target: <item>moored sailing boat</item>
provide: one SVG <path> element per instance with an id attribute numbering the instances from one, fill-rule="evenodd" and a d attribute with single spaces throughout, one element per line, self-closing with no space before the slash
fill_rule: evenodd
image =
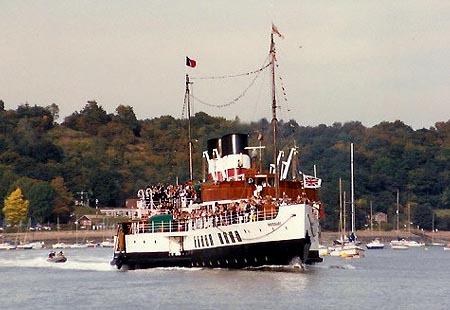
<path id="1" fill-rule="evenodd" d="M 260 171 L 250 156 L 247 135 L 235 133 L 208 140 L 208 150 L 203 153 L 208 165 L 208 181 L 200 184 L 200 190 L 194 192 L 197 197 L 196 202 L 187 203 L 187 200 L 177 201 L 172 205 L 156 206 L 153 200 L 154 191 L 150 188 L 137 194 L 142 200 L 136 216 L 131 220 L 119 223 L 115 239 L 113 263 L 120 269 L 124 264 L 130 269 L 160 267 L 209 267 L 234 268 L 257 267 L 265 265 L 282 265 L 310 263 L 323 261 L 319 256 L 319 217 L 321 204 L 318 199 L 319 178 L 306 176 L 302 179 L 288 180 L 286 176 L 291 161 L 282 162 L 281 167 L 277 155 L 277 127 L 275 89 L 275 48 L 272 28 L 270 52 L 270 64 L 272 71 L 272 122 L 274 137 L 274 162 L 271 171 Z M 186 96 L 189 110 L 189 77 L 186 75 Z M 195 191 L 191 183 L 181 190 Z M 295 149 L 291 149 L 290 157 L 295 153 Z M 192 155 L 190 151 L 190 163 L 192 164 Z M 149 204 L 143 197 L 149 197 Z M 192 180 L 192 165 L 190 165 L 191 178 Z"/>
<path id="2" fill-rule="evenodd" d="M 344 240 L 344 236 L 341 234 L 341 242 L 333 247 L 330 253 L 330 256 L 338 256 L 348 258 L 359 258 L 364 256 L 364 248 L 360 247 L 357 242 L 356 237 L 355 213 L 354 190 L 354 150 L 353 143 L 351 143 L 350 148 L 350 157 L 351 179 L 351 204 L 352 208 L 351 213 L 351 233 L 348 241 Z M 343 210 L 345 210 L 345 205 L 346 203 L 344 194 Z M 341 182 L 340 185 L 340 200 L 342 196 L 341 193 Z M 343 230 L 345 233 L 345 228 Z"/>

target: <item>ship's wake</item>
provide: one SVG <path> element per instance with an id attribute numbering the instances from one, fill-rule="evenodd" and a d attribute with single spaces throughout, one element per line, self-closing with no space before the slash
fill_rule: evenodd
<path id="1" fill-rule="evenodd" d="M 110 265 L 108 260 L 106 260 L 102 257 L 85 257 L 67 256 L 68 260 L 64 263 L 60 263 L 48 262 L 45 254 L 41 252 L 42 255 L 38 256 L 34 255 L 9 255 L 5 257 L 0 257 L 0 267 L 9 267 L 40 268 L 52 268 L 72 270 L 106 271 L 114 270 L 114 267 Z"/>

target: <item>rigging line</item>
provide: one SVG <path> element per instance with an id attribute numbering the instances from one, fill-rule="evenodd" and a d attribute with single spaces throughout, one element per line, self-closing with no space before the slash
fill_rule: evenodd
<path id="1" fill-rule="evenodd" d="M 253 71 L 238 74 L 223 76 L 216 76 L 198 77 L 191 77 L 192 80 L 197 80 L 216 79 L 220 79 L 231 78 L 249 75 L 254 74 L 256 74 L 262 71 L 271 65 L 268 63 L 264 65 L 263 66 L 263 67 Z M 264 62 L 265 63 L 267 62 L 268 56 Z"/>
<path id="2" fill-rule="evenodd" d="M 262 71 L 262 70 L 258 72 L 258 73 L 253 79 L 251 82 L 245 89 L 241 94 L 234 99 L 227 103 L 218 105 L 208 103 L 198 98 L 193 95 L 191 95 L 193 99 L 204 105 L 211 107 L 221 108 L 225 107 L 230 106 L 236 103 L 242 98 L 246 95 L 247 91 L 253 86 Z M 267 66 L 262 69 L 269 67 Z"/>
<path id="3" fill-rule="evenodd" d="M 280 83 L 282 91 L 284 102 L 286 103 L 286 107 L 289 113 L 290 110 L 288 102 L 287 94 L 285 85 L 284 84 L 283 79 L 280 74 L 278 76 Z M 279 68 L 279 64 L 277 60 L 276 63 L 277 68 Z"/>

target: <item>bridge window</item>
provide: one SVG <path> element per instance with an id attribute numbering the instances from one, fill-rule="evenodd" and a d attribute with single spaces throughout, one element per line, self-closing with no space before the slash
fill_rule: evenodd
<path id="1" fill-rule="evenodd" d="M 209 238 L 211 246 L 215 246 L 214 245 L 213 239 L 211 234 L 209 234 Z"/>
<path id="2" fill-rule="evenodd" d="M 210 247 L 209 246 L 209 244 L 207 236 L 205 234 L 205 242 L 206 246 Z"/>
<path id="3" fill-rule="evenodd" d="M 216 234 L 218 235 L 219 240 L 221 244 L 225 244 L 224 243 L 221 233 Z"/>
<path id="4" fill-rule="evenodd" d="M 203 236 L 199 237 L 201 238 L 201 246 L 204 247 L 205 246 Z"/>

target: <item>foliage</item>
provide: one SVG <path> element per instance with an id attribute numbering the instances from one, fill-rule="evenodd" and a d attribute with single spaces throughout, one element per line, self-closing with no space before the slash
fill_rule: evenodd
<path id="1" fill-rule="evenodd" d="M 122 207 L 126 198 L 135 197 L 137 190 L 150 184 L 185 182 L 189 180 L 188 157 L 188 120 L 165 116 L 142 120 L 137 119 L 132 107 L 120 104 L 113 114 L 109 114 L 95 101 L 89 101 L 83 109 L 65 118 L 61 124 L 54 123 L 60 110 L 56 104 L 45 107 L 21 105 L 15 110 L 5 110 L 4 103 L 0 106 L 0 203 L 19 186 L 30 203 L 30 214 L 42 220 L 54 221 L 58 216 L 62 222 L 71 220 L 75 200 L 82 192 L 87 193 L 90 207 L 98 200 L 98 207 Z M 299 125 L 295 120 L 279 121 L 279 148 L 287 154 L 295 144 L 299 151 L 298 169 L 307 174 L 314 174 L 314 168 L 323 181 L 320 196 L 325 208 L 326 217 L 322 222 L 324 229 L 337 229 L 339 214 L 339 197 L 338 182 L 341 177 L 348 202 L 350 195 L 350 143 L 354 143 L 356 218 L 357 229 L 363 229 L 368 223 L 369 207 L 372 201 L 373 212 L 385 212 L 389 218 L 385 229 L 396 228 L 396 190 L 400 193 L 399 216 L 402 227 L 408 220 L 407 205 L 411 205 L 414 225 L 426 228 L 430 226 L 429 210 L 450 210 L 450 121 L 437 123 L 433 128 L 416 130 L 400 121 L 386 122 L 367 128 L 357 121 L 310 127 Z M 248 133 L 250 145 L 259 145 L 258 134 L 264 135 L 263 166 L 267 167 L 273 161 L 272 132 L 269 121 L 265 119 L 248 124 L 242 123 L 239 119 L 229 120 L 198 112 L 191 119 L 194 168 L 194 179 L 204 179 L 202 153 L 209 139 L 232 133 Z M 446 216 L 436 212 L 436 228 L 447 229 Z"/>
<path id="2" fill-rule="evenodd" d="M 53 214 L 62 221 L 65 222 L 70 219 L 71 210 L 71 206 L 73 203 L 73 196 L 65 185 L 63 177 L 57 177 L 51 181 L 51 185 L 55 191 L 55 195 L 53 207 Z"/>
<path id="3" fill-rule="evenodd" d="M 6 222 L 13 224 L 18 224 L 26 220 L 28 215 L 28 211 L 29 201 L 24 199 L 22 195 L 22 191 L 18 187 L 5 199 L 4 203 L 3 214 L 4 212 Z"/>
<path id="4" fill-rule="evenodd" d="M 56 220 L 53 216 L 54 201 L 56 194 L 55 190 L 49 183 L 44 181 L 40 181 L 32 185 L 27 194 L 29 201 L 29 216 L 37 222 L 39 223 L 43 223 Z"/>

